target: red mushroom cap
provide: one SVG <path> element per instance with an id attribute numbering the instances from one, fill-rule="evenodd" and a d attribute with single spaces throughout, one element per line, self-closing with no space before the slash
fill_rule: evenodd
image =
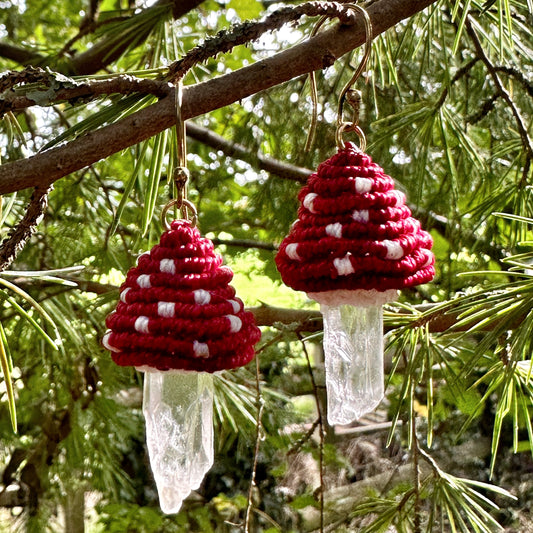
<path id="1" fill-rule="evenodd" d="M 120 366 L 148 367 L 163 371 L 173 369 L 214 372 L 247 364 L 254 357 L 254 346 L 262 335 L 255 324 L 253 314 L 244 310 L 243 302 L 235 296 L 235 290 L 229 283 L 233 276 L 231 269 L 222 265 L 222 257 L 214 252 L 213 242 L 205 238 L 187 220 L 175 220 L 162 236 L 159 244 L 139 257 L 137 266 L 130 269 L 120 291 L 120 300 L 115 311 L 106 318 L 107 331 L 102 341 L 105 347 L 112 352 L 112 359 Z"/>
<path id="2" fill-rule="evenodd" d="M 317 172 L 311 175 L 299 194 L 301 205 L 298 213 L 299 217 L 282 243 L 276 258 L 276 263 L 284 283 L 294 289 L 314 293 L 329 291 L 388 291 L 410 287 L 430 281 L 435 275 L 431 237 L 412 216 L 405 202 L 404 194 L 394 189 L 394 182 L 369 156 L 350 143 L 346 143 L 345 148 L 319 166 Z"/>

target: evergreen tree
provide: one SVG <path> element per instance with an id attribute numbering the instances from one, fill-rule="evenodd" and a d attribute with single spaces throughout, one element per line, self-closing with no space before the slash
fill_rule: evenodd
<path id="1" fill-rule="evenodd" d="M 275 250 L 297 215 L 298 191 L 318 164 L 334 154 L 337 97 L 353 73 L 366 32 L 360 16 L 333 2 L 296 3 L 253 0 L 62 1 L 17 0 L 0 4 L 0 164 L 1 224 L 0 267 L 1 459 L 0 522 L 2 531 L 276 532 L 333 531 L 461 532 L 526 531 L 533 492 L 528 475 L 532 466 L 532 222 L 533 3 L 529 0 L 372 0 L 363 3 L 374 27 L 373 54 L 358 86 L 364 96 L 360 125 L 369 140 L 368 152 L 406 194 L 410 207 L 433 237 L 437 271 L 435 282 L 407 291 L 385 311 L 387 395 L 376 413 L 350 428 L 328 427 L 324 411 L 321 315 L 313 302 L 283 286 L 274 265 Z M 186 501 L 179 515 L 161 515 L 146 455 L 141 404 L 142 375 L 131 368 L 116 367 L 101 344 L 106 316 L 116 304 L 120 282 L 139 254 L 156 244 L 162 231 L 161 210 L 172 195 L 176 145 L 175 81 L 184 80 L 183 119 L 187 119 L 189 198 L 198 207 L 200 231 L 212 239 L 236 273 L 235 285 L 263 330 L 256 363 L 215 376 L 216 460 L 201 489 Z M 305 150 L 313 108 L 307 74 L 317 70 L 318 117 L 312 150 Z M 329 19 L 315 37 L 309 37 L 320 14 Z"/>

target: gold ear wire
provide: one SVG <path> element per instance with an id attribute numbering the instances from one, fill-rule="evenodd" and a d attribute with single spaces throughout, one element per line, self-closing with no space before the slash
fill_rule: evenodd
<path id="1" fill-rule="evenodd" d="M 353 131 L 358 135 L 360 143 L 360 151 L 366 150 L 366 139 L 364 134 L 358 124 L 359 120 L 359 113 L 361 101 L 361 93 L 352 88 L 361 75 L 365 68 L 371 53 L 371 48 L 373 37 L 373 30 L 370 18 L 366 10 L 357 4 L 346 4 L 350 8 L 360 12 L 363 16 L 365 27 L 365 47 L 363 56 L 357 68 L 352 77 L 345 86 L 341 92 L 337 112 L 337 122 L 336 141 L 339 149 L 344 149 L 344 142 L 342 138 L 342 133 Z M 346 100 L 349 103 L 354 111 L 354 117 L 352 122 L 345 122 L 343 118 L 343 105 Z"/>
<path id="2" fill-rule="evenodd" d="M 173 207 L 180 211 L 182 217 L 190 220 L 194 227 L 197 223 L 197 211 L 195 207 L 187 198 L 187 185 L 190 175 L 187 165 L 187 151 L 185 121 L 183 120 L 182 109 L 183 87 L 181 78 L 176 84 L 175 89 L 176 136 L 177 142 L 175 167 L 173 173 L 173 181 L 176 191 L 177 197 L 166 204 L 162 212 L 162 223 L 167 232 L 170 228 L 166 218 L 169 210 Z"/>
<path id="3" fill-rule="evenodd" d="M 362 13 L 365 27 L 365 47 L 363 56 L 357 68 L 349 81 L 342 90 L 339 99 L 337 114 L 336 142 L 339 149 L 344 149 L 344 142 L 341 135 L 346 132 L 355 132 L 359 138 L 361 151 L 366 150 L 366 139 L 364 133 L 358 125 L 361 96 L 360 92 L 351 88 L 361 75 L 366 66 L 371 53 L 371 48 L 373 37 L 373 30 L 371 21 L 367 11 L 362 7 L 356 4 L 343 4 L 346 8 Z M 318 117 L 318 101 L 316 79 L 315 71 L 311 71 L 309 75 L 310 86 L 312 105 L 312 116 L 310 128 L 306 142 L 305 151 L 309 151 L 314 140 Z M 354 117 L 352 122 L 345 122 L 343 116 L 343 105 L 346 100 L 351 105 L 354 111 Z M 314 37 L 317 33 L 328 17 L 324 16 L 318 20 L 309 37 Z"/>
<path id="4" fill-rule="evenodd" d="M 187 147 L 186 146 L 186 139 L 185 122 L 183 119 L 182 111 L 183 91 L 183 84 L 181 79 L 176 83 L 175 94 L 175 102 L 176 124 L 177 146 L 177 167 L 181 167 L 186 168 L 187 163 L 186 158 Z"/>
<path id="5" fill-rule="evenodd" d="M 318 97 L 315 71 L 311 71 L 309 74 L 310 92 L 312 103 L 312 114 L 310 127 L 306 141 L 305 148 L 305 152 L 309 152 L 314 141 L 318 118 Z M 311 31 L 310 38 L 315 36 L 320 28 L 328 18 L 327 16 L 322 16 L 315 25 Z"/>

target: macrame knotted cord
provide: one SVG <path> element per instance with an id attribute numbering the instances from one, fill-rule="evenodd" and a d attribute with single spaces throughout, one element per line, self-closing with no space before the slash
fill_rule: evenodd
<path id="1" fill-rule="evenodd" d="M 370 290 L 385 291 L 410 287 L 431 281 L 435 273 L 431 237 L 411 215 L 403 193 L 394 189 L 394 182 L 368 155 L 360 151 L 354 144 L 348 142 L 333 157 L 321 164 L 299 193 L 300 206 L 297 220 L 281 245 L 276 258 L 277 267 L 285 284 L 295 289 L 313 293 L 337 290 Z"/>
<path id="2" fill-rule="evenodd" d="M 260 330 L 255 326 L 253 314 L 244 310 L 243 302 L 235 296 L 235 289 L 228 284 L 234 276 L 230 268 L 222 266 L 222 257 L 214 252 L 213 242 L 201 236 L 188 220 L 175 220 L 161 238 L 160 243 L 139 257 L 137 266 L 130 270 L 120 290 L 120 300 L 115 311 L 108 316 L 106 324 L 109 329 L 102 342 L 111 351 L 114 362 L 123 366 L 149 367 L 163 371 L 173 369 L 213 372 L 233 368 L 247 364 L 254 357 L 254 346 L 260 339 Z"/>

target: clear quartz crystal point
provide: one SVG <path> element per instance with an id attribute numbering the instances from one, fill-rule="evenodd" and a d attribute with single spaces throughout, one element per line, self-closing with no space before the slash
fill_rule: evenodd
<path id="1" fill-rule="evenodd" d="M 199 487 L 206 473 L 213 463 L 213 376 L 205 372 L 173 372 L 146 372 L 144 384 L 143 411 L 145 417 L 147 443 L 150 462 L 157 487 L 162 511 L 168 514 L 178 512 L 184 499 L 194 490 Z"/>
<path id="2" fill-rule="evenodd" d="M 382 306 L 358 307 L 351 305 L 330 306 L 322 304 L 321 309 L 324 320 L 324 346 L 328 408 L 328 421 L 330 425 L 350 423 L 371 411 L 379 404 L 384 394 L 383 341 Z"/>

